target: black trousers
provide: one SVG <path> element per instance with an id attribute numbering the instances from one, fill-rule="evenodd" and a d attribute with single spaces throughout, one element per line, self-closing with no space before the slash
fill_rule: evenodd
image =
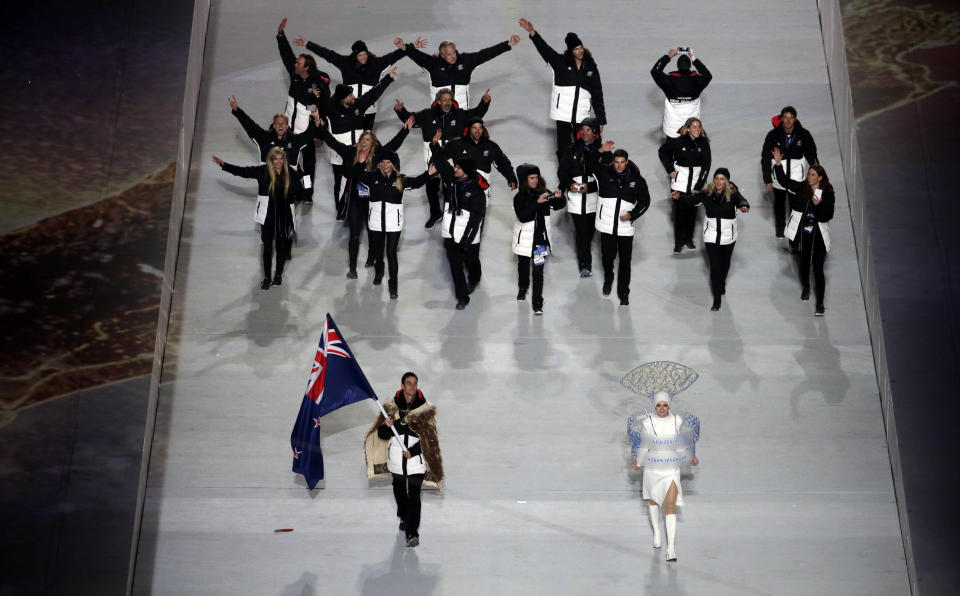
<path id="1" fill-rule="evenodd" d="M 282 275 L 285 263 L 290 257 L 292 242 L 292 238 L 286 238 L 276 234 L 272 219 L 268 217 L 268 220 L 261 227 L 262 253 L 262 260 L 264 275 L 265 278 L 271 278 L 274 244 L 276 245 L 276 272 Z"/>
<path id="2" fill-rule="evenodd" d="M 691 243 L 693 239 L 697 208 L 687 205 L 679 200 L 671 200 L 673 208 L 673 220 L 675 243 L 675 248 L 687 243 Z"/>
<path id="3" fill-rule="evenodd" d="M 725 294 L 725 283 L 728 274 L 735 242 L 727 245 L 721 245 L 716 243 L 704 242 L 708 257 L 710 266 L 710 277 L 711 289 L 713 296 L 717 297 Z"/>
<path id="4" fill-rule="evenodd" d="M 418 532 L 421 516 L 421 489 L 425 474 L 399 475 L 393 473 L 392 480 L 393 491 L 397 506 L 397 515 L 404 523 L 407 538 L 419 536 Z"/>
<path id="5" fill-rule="evenodd" d="M 801 284 L 805 289 L 810 287 L 809 279 L 812 264 L 815 282 L 815 294 L 818 303 L 824 303 L 825 285 L 824 264 L 827 256 L 827 252 L 819 226 L 815 224 L 812 232 L 805 232 L 801 229 L 798 235 L 800 252 L 799 257 L 799 271 Z"/>
<path id="6" fill-rule="evenodd" d="M 543 306 L 543 284 L 545 263 L 538 265 L 534 264 L 531 256 L 518 256 L 518 289 L 526 291 L 529 287 L 530 283 L 531 267 L 532 269 L 533 285 L 532 306 L 535 308 Z"/>
<path id="7" fill-rule="evenodd" d="M 433 218 L 438 218 L 442 216 L 443 212 L 441 206 L 441 181 L 439 177 L 432 177 L 427 181 L 426 190 L 430 212 L 430 216 Z"/>
<path id="8" fill-rule="evenodd" d="M 301 160 L 304 173 L 310 176 L 311 184 L 311 189 L 303 189 L 303 200 L 312 200 L 314 186 L 316 181 L 315 177 L 316 165 L 316 149 L 314 144 L 310 141 L 303 149 L 301 153 Z"/>
<path id="9" fill-rule="evenodd" d="M 344 173 L 345 169 L 343 165 L 331 164 L 332 173 L 334 180 L 334 197 L 335 205 L 337 200 L 341 195 L 342 184 L 344 177 Z"/>
<path id="10" fill-rule="evenodd" d="M 458 302 L 468 301 L 468 283 L 473 284 L 479 283 L 482 272 L 479 257 L 479 244 L 471 244 L 465 249 L 451 237 L 444 240 L 448 260 L 454 284 L 455 294 Z"/>
<path id="11" fill-rule="evenodd" d="M 574 224 L 575 236 L 575 241 L 578 264 L 578 270 L 592 270 L 592 254 L 591 247 L 595 231 L 595 226 L 596 212 L 585 214 L 570 214 Z"/>
<path id="12" fill-rule="evenodd" d="M 350 202 L 347 212 L 347 219 L 349 230 L 348 252 L 349 260 L 349 271 L 356 271 L 361 236 L 366 226 L 368 214 L 367 215 L 369 201 L 354 196 L 349 198 Z"/>
<path id="13" fill-rule="evenodd" d="M 778 236 L 783 234 L 785 228 L 788 202 L 786 190 L 773 188 L 774 198 L 773 203 L 774 211 L 775 231 Z"/>
<path id="14" fill-rule="evenodd" d="M 633 236 L 620 236 L 601 232 L 600 238 L 601 248 L 601 256 L 604 272 L 604 284 L 612 283 L 614 276 L 614 261 L 619 258 L 618 268 L 616 277 L 617 283 L 617 295 L 622 298 L 629 296 L 629 287 L 631 275 L 631 265 L 633 242 Z"/>
<path id="15" fill-rule="evenodd" d="M 389 289 L 394 292 L 397 288 L 398 266 L 397 257 L 399 241 L 401 232 L 381 232 L 369 230 L 370 251 L 373 257 L 376 278 L 382 278 L 384 273 L 384 252 L 386 252 L 386 257 L 388 265 L 389 279 Z"/>
<path id="16" fill-rule="evenodd" d="M 557 156 L 559 160 L 564 150 L 572 144 L 575 138 L 575 125 L 569 122 L 556 121 L 557 133 Z"/>

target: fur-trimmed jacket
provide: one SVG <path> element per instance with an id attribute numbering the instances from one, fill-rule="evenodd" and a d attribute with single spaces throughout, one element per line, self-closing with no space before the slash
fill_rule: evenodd
<path id="1" fill-rule="evenodd" d="M 408 405 L 402 391 L 398 391 L 393 401 L 383 406 L 394 422 L 394 427 L 405 444 L 402 449 L 398 444 L 390 427 L 386 426 L 383 414 L 379 414 L 375 422 L 368 431 L 365 441 L 365 452 L 368 478 L 382 477 L 392 474 L 403 475 L 424 474 L 424 483 L 442 489 L 444 476 L 442 459 L 436 427 L 436 406 L 426 401 L 419 389 L 417 397 Z M 402 456 L 404 448 L 411 453 L 411 458 L 406 459 Z"/>

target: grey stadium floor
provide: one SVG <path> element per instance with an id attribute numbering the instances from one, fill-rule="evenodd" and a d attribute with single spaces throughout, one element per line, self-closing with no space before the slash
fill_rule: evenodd
<path id="1" fill-rule="evenodd" d="M 773 594 L 906 594 L 909 589 L 815 2 L 618 2 L 585 4 L 542 2 L 409 2 L 305 8 L 301 3 L 215 2 L 211 14 L 174 305 L 178 328 L 167 349 L 135 583 L 137 594 L 520 594 L 552 593 Z M 391 51 L 393 37 L 455 40 L 461 50 L 477 50 L 521 32 L 520 45 L 474 72 L 473 98 L 491 88 L 487 126 L 514 164 L 535 162 L 555 185 L 554 130 L 546 112 L 552 74 L 516 21 L 526 16 L 555 48 L 574 29 L 594 54 L 603 78 L 608 117 L 604 138 L 628 150 L 650 185 L 652 203 L 635 237 L 631 307 L 624 308 L 600 293 L 601 277 L 578 278 L 568 215 L 554 214 L 554 254 L 545 267 L 545 314 L 537 318 L 516 295 L 515 257 L 511 254 L 512 194 L 497 172 L 482 246 L 483 280 L 465 311 L 457 312 L 438 229 L 425 230 L 426 202 L 422 190 L 407 194 L 407 221 L 401 244 L 399 300 L 391 301 L 366 268 L 354 282 L 346 279 L 346 229 L 334 221 L 330 171 L 319 151 L 315 205 L 302 211 L 300 235 L 282 287 L 259 292 L 259 236 L 251 223 L 256 187 L 219 171 L 210 155 L 238 164 L 255 164 L 259 157 L 228 110 L 230 94 L 259 123 L 283 108 L 288 83 L 273 40 L 276 26 L 285 15 L 289 39 L 298 35 L 344 52 L 358 38 L 379 54 Z M 323 425 L 326 480 L 312 494 L 292 472 L 289 438 L 327 311 L 333 315 L 381 399 L 390 399 L 404 370 L 415 370 L 426 397 L 436 404 L 448 488 L 424 493 L 420 547 L 407 550 L 397 532 L 390 484 L 366 479 L 361 442 L 377 411 L 366 401 L 330 414 Z M 699 248 L 674 258 L 666 178 L 656 156 L 663 99 L 647 72 L 657 57 L 676 45 L 691 45 L 715 75 L 702 105 L 716 166 L 727 166 L 753 208 L 741 223 L 723 309 L 711 313 L 706 259 Z M 650 547 L 650 527 L 625 437 L 625 418 L 645 404 L 618 384 L 625 372 L 650 360 L 672 360 L 694 368 L 702 377 L 681 398 L 701 419 L 700 466 L 683 476 L 686 505 L 679 514 L 677 564 Z M 757 160 L 770 117 L 791 103 L 817 140 L 820 156 L 838 192 L 824 318 L 813 318 L 813 302 L 800 302 L 795 263 L 773 232 L 771 203 L 764 192 Z M 415 110 L 429 105 L 426 75 L 406 58 L 381 103 L 376 131 L 388 139 L 401 125 L 390 109 L 396 97 Z M 405 173 L 418 174 L 423 166 L 419 131 L 413 131 L 399 153 Z M 599 273 L 599 245 L 594 243 L 594 271 Z"/>

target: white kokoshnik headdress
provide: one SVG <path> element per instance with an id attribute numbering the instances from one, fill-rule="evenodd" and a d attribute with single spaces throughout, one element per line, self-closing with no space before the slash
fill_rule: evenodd
<path id="1" fill-rule="evenodd" d="M 666 401 L 671 407 L 671 413 L 677 415 L 682 421 L 684 429 L 684 440 L 692 449 L 699 437 L 699 419 L 691 413 L 676 411 L 674 407 L 674 398 L 698 380 L 700 374 L 685 365 L 669 361 L 653 361 L 638 366 L 629 372 L 621 379 L 620 384 L 628 390 L 650 400 L 643 411 L 632 414 L 627 420 L 627 434 L 632 446 L 632 455 L 634 459 L 642 442 L 642 424 L 644 419 L 651 416 L 650 408 L 660 401 Z"/>

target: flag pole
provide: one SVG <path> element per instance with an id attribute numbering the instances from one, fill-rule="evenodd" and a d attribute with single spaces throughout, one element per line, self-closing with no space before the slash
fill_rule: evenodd
<path id="1" fill-rule="evenodd" d="M 395 427 L 392 424 L 387 426 L 392 430 L 393 434 L 397 441 L 400 447 L 404 450 L 406 449 Z M 379 399 L 374 399 L 385 419 L 390 419 L 392 418 L 388 415 Z"/>

